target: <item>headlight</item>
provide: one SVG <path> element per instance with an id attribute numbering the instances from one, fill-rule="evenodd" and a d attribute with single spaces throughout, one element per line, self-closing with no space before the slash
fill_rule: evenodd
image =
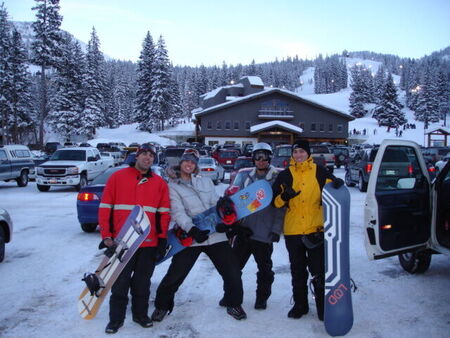
<path id="1" fill-rule="evenodd" d="M 68 168 L 67 169 L 67 174 L 74 175 L 78 175 L 79 171 L 78 167 L 70 167 Z"/>
<path id="2" fill-rule="evenodd" d="M 38 167 L 37 166 L 36 171 L 38 175 L 43 175 L 44 173 L 44 168 L 42 167 Z"/>

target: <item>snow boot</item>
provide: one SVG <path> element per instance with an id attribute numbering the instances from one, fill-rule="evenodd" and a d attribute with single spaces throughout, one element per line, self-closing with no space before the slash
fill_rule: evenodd
<path id="1" fill-rule="evenodd" d="M 224 298 L 222 298 L 219 302 L 219 306 L 223 307 L 227 306 L 226 305 Z"/>
<path id="2" fill-rule="evenodd" d="M 154 312 L 152 314 L 151 319 L 156 322 L 161 322 L 164 318 L 165 316 L 168 312 L 168 310 L 163 310 L 155 308 Z"/>
<path id="3" fill-rule="evenodd" d="M 308 313 L 309 311 L 309 306 L 307 302 L 303 302 L 301 303 L 294 303 L 294 305 L 288 313 L 288 317 L 291 318 L 298 319 L 302 317 L 303 315 Z"/>
<path id="4" fill-rule="evenodd" d="M 263 310 L 267 308 L 267 299 L 265 297 L 261 297 L 257 296 L 256 299 L 255 303 L 254 308 L 258 310 Z"/>
<path id="5" fill-rule="evenodd" d="M 119 328 L 123 326 L 123 321 L 110 321 L 106 327 L 105 329 L 105 333 L 110 334 L 114 334 L 118 332 Z"/>
<path id="6" fill-rule="evenodd" d="M 241 305 L 234 307 L 227 307 L 227 313 L 237 320 L 247 319 L 247 316 L 245 312 L 242 307 Z"/>
<path id="7" fill-rule="evenodd" d="M 144 328 L 148 328 L 153 326 L 152 319 L 151 319 L 147 316 L 143 316 L 145 317 L 136 318 L 138 317 L 133 317 L 133 321 L 137 323 L 143 327 Z"/>

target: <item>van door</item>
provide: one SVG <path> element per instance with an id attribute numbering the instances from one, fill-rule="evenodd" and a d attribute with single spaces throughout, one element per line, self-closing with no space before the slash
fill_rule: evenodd
<path id="1" fill-rule="evenodd" d="M 0 150 L 0 180 L 4 180 L 10 178 L 11 178 L 11 164 L 9 159 L 8 158 L 5 150 Z"/>
<path id="2" fill-rule="evenodd" d="M 417 143 L 411 141 L 385 140 L 380 146 L 374 161 L 369 181 L 365 204 L 364 220 L 365 244 L 369 259 L 379 259 L 405 252 L 417 247 L 426 246 L 427 242 L 430 237 L 431 221 L 431 214 L 430 181 L 424 160 L 421 154 L 420 147 Z"/>

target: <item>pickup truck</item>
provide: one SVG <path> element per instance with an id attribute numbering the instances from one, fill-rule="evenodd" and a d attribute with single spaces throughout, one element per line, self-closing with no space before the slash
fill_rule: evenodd
<path id="1" fill-rule="evenodd" d="M 448 161 L 433 181 L 430 178 L 426 163 L 419 145 L 413 141 L 397 140 L 384 140 L 380 146 L 374 159 L 365 202 L 364 221 L 365 247 L 370 260 L 382 259 L 391 256 L 398 255 L 399 262 L 403 269 L 412 274 L 423 273 L 429 268 L 432 255 L 439 253 L 450 257 L 450 165 Z"/>
<path id="2" fill-rule="evenodd" d="M 330 172 L 331 173 L 333 173 L 335 164 L 335 156 L 328 146 L 322 145 L 312 145 L 310 146 L 311 154 L 312 158 L 314 159 L 316 163 L 320 163 L 324 162 L 324 164 Z"/>
<path id="3" fill-rule="evenodd" d="M 36 177 L 37 187 L 39 191 L 44 192 L 49 191 L 51 186 L 73 186 L 78 191 L 103 172 L 109 167 L 107 161 L 102 158 L 98 149 L 91 147 L 76 147 L 72 148 L 64 148 L 56 150 L 49 161 L 43 163 L 36 168 Z"/>
<path id="4" fill-rule="evenodd" d="M 14 179 L 19 187 L 23 187 L 27 186 L 29 180 L 29 176 L 34 176 L 35 164 L 32 158 L 32 154 L 27 146 L 21 145 L 5 145 L 0 147 L 0 180 L 8 181 Z"/>

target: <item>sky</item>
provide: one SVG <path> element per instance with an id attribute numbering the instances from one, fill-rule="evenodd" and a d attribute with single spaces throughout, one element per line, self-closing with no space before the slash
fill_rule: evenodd
<path id="1" fill-rule="evenodd" d="M 101 42 L 101 50 L 107 55 L 116 59 L 136 61 L 142 49 L 142 43 L 148 30 L 156 43 L 161 34 L 165 40 L 170 58 L 174 65 L 204 66 L 227 64 L 243 64 L 268 62 L 297 55 L 301 58 L 315 58 L 318 54 L 329 55 L 345 50 L 358 51 L 366 50 L 380 53 L 393 54 L 403 57 L 419 58 L 450 46 L 450 0 L 366 0 L 358 2 L 347 0 L 279 0 L 275 1 L 235 0 L 220 2 L 205 0 L 186 1 L 182 0 L 61 0 L 62 28 L 86 43 L 94 26 Z M 3 0 L 12 21 L 35 21 L 35 12 L 30 9 L 35 5 L 35 0 Z"/>

